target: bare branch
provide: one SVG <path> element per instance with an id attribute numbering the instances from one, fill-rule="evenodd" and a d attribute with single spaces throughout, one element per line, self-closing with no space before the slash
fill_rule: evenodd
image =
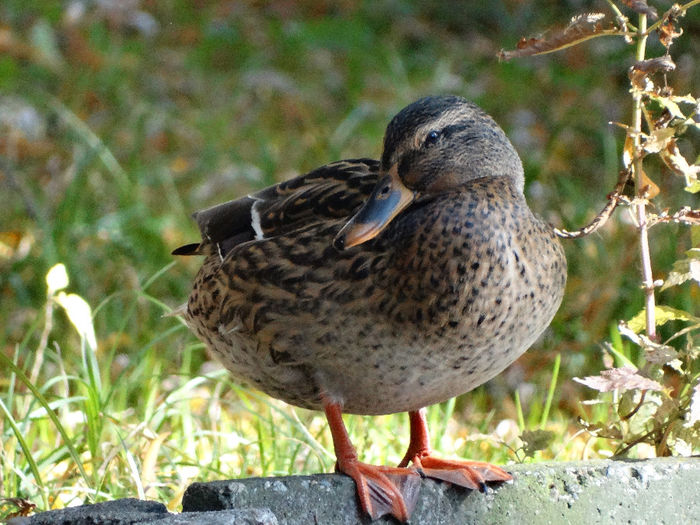
<path id="1" fill-rule="evenodd" d="M 612 21 L 607 23 L 607 28 L 603 25 L 605 14 L 601 13 L 588 13 L 573 17 L 566 28 L 553 31 L 547 38 L 522 38 L 517 45 L 517 49 L 509 51 L 501 50 L 498 54 L 499 60 L 508 60 L 518 57 L 538 55 L 558 51 L 573 46 L 590 39 L 602 36 L 624 36 L 627 32 L 615 26 Z"/>
<path id="2" fill-rule="evenodd" d="M 688 225 L 700 225 L 700 209 L 696 210 L 691 209 L 689 206 L 687 206 L 670 215 L 667 209 L 658 215 L 648 217 L 648 228 L 660 223 L 680 223 Z"/>
<path id="3" fill-rule="evenodd" d="M 606 223 L 619 203 L 627 201 L 627 199 L 623 194 L 624 189 L 630 176 L 629 170 L 621 170 L 619 176 L 618 180 L 614 189 L 607 197 L 608 201 L 604 207 L 589 224 L 575 231 L 571 231 L 555 228 L 554 229 L 556 235 L 562 238 L 570 239 L 583 237 L 596 231 Z"/>

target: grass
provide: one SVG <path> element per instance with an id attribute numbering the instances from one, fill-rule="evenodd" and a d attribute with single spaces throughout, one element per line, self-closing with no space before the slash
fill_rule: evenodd
<path id="1" fill-rule="evenodd" d="M 6 0 L 0 7 L 7 46 L 0 58 L 0 165 L 2 192 L 0 239 L 0 369 L 0 498 L 25 498 L 43 509 L 128 496 L 155 498 L 176 510 L 185 487 L 193 480 L 333 470 L 332 444 L 322 415 L 294 408 L 232 383 L 177 318 L 164 316 L 186 298 L 198 261 L 171 259 L 170 250 L 197 237 L 188 213 L 342 157 L 379 156 L 384 125 L 400 107 L 426 93 L 456 92 L 477 101 L 502 124 L 524 158 L 530 206 L 557 226 L 576 228 L 594 216 L 615 181 L 623 136 L 605 125 L 630 114 L 622 46 L 611 42 L 546 57 L 499 64 L 493 59 L 497 50 L 572 14 L 564 7 L 535 10 L 506 3 L 456 12 L 430 4 L 367 2 L 354 7 L 300 1 L 260 9 L 247 2 L 202 4 L 198 9 L 180 1 L 139 4 L 145 19 L 157 22 L 155 33 L 117 9 L 92 7 L 70 16 L 62 2 L 46 1 L 29 8 L 17 0 Z M 565 245 L 570 267 L 566 299 L 551 328 L 531 352 L 498 378 L 464 397 L 428 409 L 434 443 L 440 453 L 497 462 L 604 457 L 612 452 L 608 443 L 580 432 L 577 416 L 604 417 L 604 407 L 580 403 L 592 394 L 569 379 L 600 369 L 600 345 L 620 318 L 631 318 L 641 307 L 634 239 L 619 212 L 600 234 Z M 348 417 L 347 423 L 364 461 L 393 464 L 402 459 L 409 427 L 403 414 L 376 418 Z M 674 77 L 678 93 L 698 84 L 697 49 L 700 23 L 697 16 L 684 25 L 688 37 L 677 45 L 685 65 Z M 672 228 L 652 235 L 652 256 L 659 268 L 671 268 L 687 233 Z M 89 318 L 71 322 L 58 294 L 81 297 L 92 308 Z M 554 432 L 544 448 L 526 457 L 520 436 L 524 430 Z M 60 262 L 71 280 L 65 288 L 47 291 L 46 274 Z M 691 310 L 697 292 L 669 290 L 667 303 Z M 661 204 L 676 206 L 669 193 Z"/>

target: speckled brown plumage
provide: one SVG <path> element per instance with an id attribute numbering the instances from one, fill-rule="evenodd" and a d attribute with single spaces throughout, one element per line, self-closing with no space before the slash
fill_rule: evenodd
<path id="1" fill-rule="evenodd" d="M 469 391 L 496 375 L 521 355 L 549 324 L 561 301 L 566 277 L 566 260 L 552 229 L 532 214 L 524 200 L 522 166 L 516 153 L 496 122 L 474 105 L 458 97 L 428 97 L 408 106 L 392 120 L 387 130 L 381 163 L 364 159 L 339 162 L 249 196 L 196 214 L 204 240 L 182 248 L 175 253 L 206 255 L 186 309 L 185 320 L 236 378 L 280 399 L 305 408 L 322 409 L 330 402 L 345 412 L 361 414 L 412 412 Z M 398 185 L 406 201 L 388 214 L 385 198 Z M 369 223 L 382 223 L 373 233 L 355 233 Z"/>

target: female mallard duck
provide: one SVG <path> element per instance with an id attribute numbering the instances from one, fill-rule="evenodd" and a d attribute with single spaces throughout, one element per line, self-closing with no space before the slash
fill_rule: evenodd
<path id="1" fill-rule="evenodd" d="M 366 159 L 339 161 L 256 193 L 194 214 L 203 241 L 174 250 L 177 255 L 205 255 L 184 314 L 187 323 L 234 376 L 279 399 L 298 406 L 325 411 L 334 442 L 338 470 L 355 479 L 362 509 L 374 518 L 389 513 L 406 522 L 417 498 L 421 474 L 473 489 L 484 487 L 484 482 L 511 480 L 509 473 L 487 463 L 438 459 L 432 455 L 422 408 L 467 392 L 497 375 L 521 355 L 547 327 L 561 302 L 566 278 L 566 260 L 553 230 L 530 212 L 523 194 L 523 170 L 519 157 L 500 127 L 477 106 L 457 96 L 425 97 L 402 110 L 388 125 L 381 162 Z M 410 418 L 410 445 L 399 467 L 374 466 L 360 462 L 344 426 L 341 413 L 376 415 L 408 411 Z"/>

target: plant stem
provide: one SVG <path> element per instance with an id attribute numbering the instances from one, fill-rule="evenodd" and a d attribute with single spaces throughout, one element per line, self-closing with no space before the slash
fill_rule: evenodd
<path id="1" fill-rule="evenodd" d="M 646 186 L 643 174 L 641 137 L 642 129 L 642 102 L 643 92 L 638 88 L 633 86 L 633 95 L 634 105 L 633 110 L 634 156 L 633 165 L 636 195 L 634 206 L 639 232 L 640 254 L 642 269 L 642 283 L 645 296 L 646 330 L 647 335 L 651 340 L 656 340 L 654 283 L 653 279 L 648 238 L 648 226 L 646 212 Z M 643 61 L 645 56 L 647 37 L 646 31 L 647 27 L 647 16 L 641 13 L 639 19 L 636 55 L 636 61 Z"/>

